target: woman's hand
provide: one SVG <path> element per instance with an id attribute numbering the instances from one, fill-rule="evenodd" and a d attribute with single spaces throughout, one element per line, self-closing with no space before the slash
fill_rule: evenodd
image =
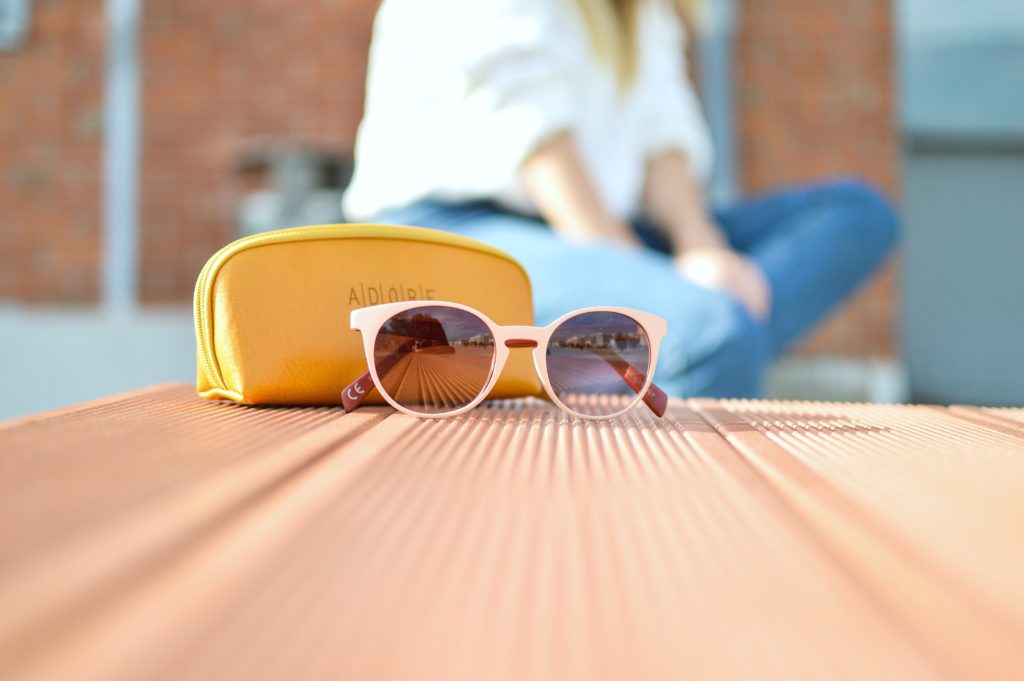
<path id="1" fill-rule="evenodd" d="M 706 288 L 726 292 L 746 308 L 755 319 L 764 320 L 771 310 L 771 291 L 765 275 L 753 260 L 731 249 L 719 227 L 710 220 L 700 187 L 690 171 L 688 160 L 680 150 L 671 149 L 649 158 L 645 183 L 645 203 L 649 216 L 665 230 L 674 247 L 676 265 L 681 274 L 695 283 Z"/>
<path id="2" fill-rule="evenodd" d="M 771 309 L 771 292 L 769 284 L 759 265 L 751 258 L 725 247 L 726 248 L 713 248 L 691 249 L 675 257 L 677 267 L 682 275 L 696 284 L 709 289 L 722 291 L 736 299 L 757 320 L 767 319 Z"/>

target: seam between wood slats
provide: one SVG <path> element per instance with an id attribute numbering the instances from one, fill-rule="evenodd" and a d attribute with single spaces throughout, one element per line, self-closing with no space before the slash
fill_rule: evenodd
<path id="1" fill-rule="evenodd" d="M 281 446 L 281 455 L 269 454 L 254 460 L 244 459 L 187 488 L 174 492 L 116 524 L 108 525 L 42 555 L 0 585 L 0 602 L 4 602 L 4 618 L 0 623 L 0 660 L 10 660 L 25 652 L 33 634 L 49 627 L 47 634 L 52 636 L 58 621 L 62 627 L 72 627 L 68 613 L 82 614 L 105 597 L 125 588 L 126 582 L 161 560 L 180 560 L 182 551 L 204 534 L 236 517 L 312 465 L 345 442 L 362 434 L 382 418 L 381 410 L 366 410 L 362 414 L 348 415 L 318 427 Z M 342 422 L 346 429 L 339 432 Z"/>
<path id="2" fill-rule="evenodd" d="M 963 405 L 953 405 L 948 408 L 935 408 L 953 417 L 1006 434 L 1024 438 L 1024 423 L 1010 419 L 988 411 L 983 411 L 979 408 Z"/>
<path id="3" fill-rule="evenodd" d="M 692 405 L 688 410 L 711 431 L 705 434 L 716 438 L 733 459 L 735 465 L 722 467 L 723 471 L 736 478 L 742 469 L 760 482 L 754 487 L 767 498 L 764 502 L 778 508 L 779 515 L 788 518 L 796 531 L 808 539 L 808 545 L 814 548 L 852 588 L 862 595 L 879 616 L 892 623 L 896 629 L 904 632 L 909 645 L 936 667 L 940 666 L 942 659 L 928 642 L 909 626 L 906 619 L 899 614 L 881 594 L 863 579 L 862 575 L 846 562 L 828 542 L 823 540 L 822 534 L 776 483 L 739 447 L 716 425 L 716 421 L 698 405 L 704 400 L 687 400 Z M 691 432 L 684 432 L 693 445 L 714 459 L 714 455 L 702 438 L 695 438 Z"/>
<path id="4" fill-rule="evenodd" d="M 359 447 L 360 439 L 370 433 L 376 438 L 391 427 L 400 427 L 409 422 L 407 417 L 369 413 L 364 420 L 376 422 L 376 427 L 359 429 L 353 437 L 324 444 L 313 459 L 282 484 L 273 485 L 252 498 L 251 502 L 190 538 L 189 549 L 172 555 L 175 570 L 163 569 L 169 565 L 154 565 L 138 588 L 123 590 L 117 601 L 104 603 L 98 617 L 87 627 L 76 627 L 63 649 L 56 647 L 41 657 L 6 658 L 31 678 L 112 678 L 113 669 L 123 668 L 124 652 L 112 643 L 119 633 L 132 626 L 143 613 L 161 612 L 162 618 L 147 622 L 148 638 L 159 646 L 159 631 L 170 624 L 181 625 L 166 609 L 175 606 L 191 607 L 202 601 L 194 592 L 216 588 L 216 584 L 231 583 L 225 578 L 254 563 L 243 558 L 242 552 L 265 551 L 267 543 L 284 531 L 283 525 L 294 526 L 296 513 L 304 516 L 315 511 L 308 506 L 321 503 L 325 497 L 316 493 L 326 485 L 333 488 L 359 470 L 374 453 Z M 98 665 L 106 671 L 83 669 L 80 662 L 97 651 L 108 658 Z M 95 636 L 108 637 L 105 646 L 89 642 Z M 152 607 L 153 599 L 161 600 L 165 607 Z M 226 577 L 222 580 L 215 579 L 211 572 Z M 141 655 L 145 651 L 133 650 L 133 655 Z M 343 417 L 360 416 L 358 412 Z"/>
<path id="5" fill-rule="evenodd" d="M 694 410 L 727 439 L 776 490 L 798 519 L 842 568 L 884 607 L 888 607 L 909 632 L 922 637 L 931 655 L 951 663 L 965 676 L 977 675 L 983 667 L 994 679 L 1024 664 L 1024 654 L 1017 639 L 1007 632 L 1014 629 L 1002 616 L 960 589 L 957 583 L 885 526 L 872 513 L 855 502 L 765 434 L 743 414 L 706 400 L 691 400 Z M 864 547 L 873 547 L 875 555 L 900 571 L 904 585 L 923 587 L 928 594 L 917 594 L 918 604 L 928 603 L 929 608 L 916 608 L 898 596 L 894 598 L 883 580 L 885 570 L 865 558 Z M 964 656 L 960 644 L 964 642 L 941 632 L 943 619 L 933 617 L 937 603 L 941 614 L 960 620 L 959 635 L 973 642 L 982 653 Z M 847 540 L 840 541 L 829 528 L 846 531 Z M 857 559 L 858 567 L 850 565 L 850 559 Z M 739 419 L 739 423 L 730 423 L 728 417 Z M 861 546 L 848 546 L 851 541 Z"/>
<path id="6" fill-rule="evenodd" d="M 187 384 L 172 382 L 153 385 L 90 400 L 42 412 L 12 418 L 0 421 L 0 432 L 12 428 L 41 423 L 54 419 L 70 415 L 78 415 L 82 412 L 88 410 L 125 402 L 129 402 L 140 397 L 181 390 L 188 388 Z"/>

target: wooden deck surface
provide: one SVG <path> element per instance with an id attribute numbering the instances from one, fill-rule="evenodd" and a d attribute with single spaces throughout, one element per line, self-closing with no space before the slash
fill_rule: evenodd
<path id="1" fill-rule="evenodd" d="M 429 421 L 398 415 L 387 409 L 255 408 L 199 401 L 188 386 L 163 386 L 0 424 L 0 679 L 749 679 L 753 678 L 968 679 L 1024 677 L 1024 410 L 725 401 L 675 401 L 662 421 L 639 409 L 611 423 L 578 423 L 542 401 L 492 403 L 461 418 Z"/>

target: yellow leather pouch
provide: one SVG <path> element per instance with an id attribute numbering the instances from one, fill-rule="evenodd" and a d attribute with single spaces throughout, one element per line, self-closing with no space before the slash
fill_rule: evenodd
<path id="1" fill-rule="evenodd" d="M 475 307 L 501 325 L 533 324 L 532 295 L 527 273 L 510 255 L 481 242 L 442 231 L 411 227 L 354 224 L 302 227 L 259 234 L 235 241 L 218 251 L 200 272 L 195 291 L 195 320 L 197 351 L 197 390 L 202 397 L 252 404 L 340 405 L 340 391 L 367 370 L 360 332 L 349 329 L 349 313 L 353 309 L 386 302 L 427 299 L 448 300 Z M 529 353 L 513 353 L 490 397 L 533 395 L 541 393 Z M 367 403 L 384 403 L 374 390 Z"/>

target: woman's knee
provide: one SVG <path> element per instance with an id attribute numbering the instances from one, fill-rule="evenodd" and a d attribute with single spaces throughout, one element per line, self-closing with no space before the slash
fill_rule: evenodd
<path id="1" fill-rule="evenodd" d="M 900 235 L 900 225 L 897 211 L 891 201 L 878 187 L 867 181 L 857 178 L 843 178 L 825 185 L 830 204 L 840 206 L 847 211 L 852 219 L 845 222 L 850 225 L 849 236 L 854 247 L 869 248 L 882 256 L 888 253 L 898 242 Z"/>

